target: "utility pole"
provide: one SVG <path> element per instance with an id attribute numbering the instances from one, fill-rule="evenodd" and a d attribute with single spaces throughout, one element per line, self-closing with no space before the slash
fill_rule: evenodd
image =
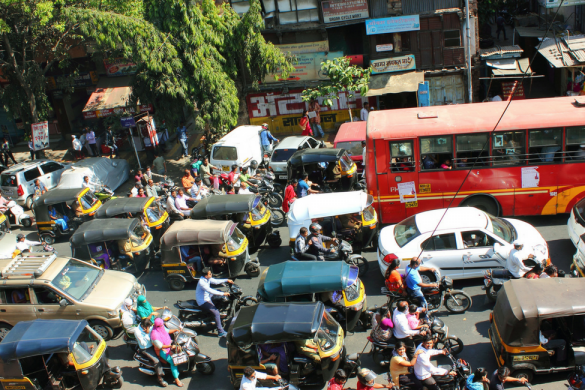
<path id="1" fill-rule="evenodd" d="M 469 0 L 465 0 L 466 16 L 466 58 L 467 66 L 468 74 L 467 72 L 468 84 L 468 89 L 469 103 L 473 102 L 472 76 L 471 61 L 471 38 L 470 25 L 471 21 L 470 19 Z"/>

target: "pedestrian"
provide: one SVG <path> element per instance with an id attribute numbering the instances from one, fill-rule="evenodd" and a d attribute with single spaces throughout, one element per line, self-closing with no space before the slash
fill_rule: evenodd
<path id="1" fill-rule="evenodd" d="M 308 111 L 307 109 L 303 110 L 303 115 L 299 122 L 299 125 L 302 130 L 301 136 L 313 136 L 313 134 L 310 123 L 309 124 Z"/>
<path id="2" fill-rule="evenodd" d="M 276 142 L 280 142 L 270 133 L 267 123 L 263 123 L 262 126 L 262 130 L 260 134 L 261 138 L 261 143 L 262 151 L 265 153 L 271 153 L 272 149 L 272 141 Z"/>
<path id="3" fill-rule="evenodd" d="M 496 33 L 498 41 L 500 38 L 500 31 L 502 31 L 503 32 L 504 40 L 507 40 L 505 26 L 505 20 L 502 14 L 498 14 L 497 18 L 496 19 L 497 30 Z"/>
<path id="4" fill-rule="evenodd" d="M 115 154 L 115 157 L 119 157 L 118 147 L 117 146 L 115 141 L 115 137 L 111 126 L 110 125 L 107 129 L 106 134 L 106 144 L 110 149 L 110 159 L 114 159 L 113 158 Z"/>
<path id="5" fill-rule="evenodd" d="M 290 209 L 290 205 L 296 200 L 297 196 L 296 192 L 296 188 L 298 184 L 297 179 L 291 179 L 288 185 L 285 189 L 284 197 L 282 205 L 282 210 L 287 214 Z"/>
<path id="6" fill-rule="evenodd" d="M 309 103 L 309 112 L 314 112 L 315 116 L 309 119 L 311 128 L 314 132 L 315 137 L 320 138 L 324 138 L 324 132 L 320 124 L 320 111 L 321 109 L 319 103 L 315 99 L 311 99 Z"/>
<path id="7" fill-rule="evenodd" d="M 177 129 L 177 143 L 181 142 L 180 143 L 182 147 L 181 157 L 187 157 L 189 156 L 188 151 L 188 139 L 187 128 L 184 123 L 185 122 L 181 122 L 180 126 Z"/>
<path id="8" fill-rule="evenodd" d="M 510 376 L 510 369 L 505 366 L 501 366 L 495 371 L 489 381 L 489 390 L 505 390 L 504 384 L 509 382 L 513 382 L 517 383 L 524 384 L 528 382 L 527 378 L 516 378 Z"/>
<path id="9" fill-rule="evenodd" d="M 87 144 L 86 135 L 86 131 L 84 128 L 82 131 L 81 137 L 80 135 L 79 140 L 82 146 L 81 153 L 82 153 L 82 157 L 85 157 L 85 154 L 84 149 L 85 149 Z M 89 157 L 89 154 L 88 155 Z"/>
<path id="10" fill-rule="evenodd" d="M 35 158 L 39 159 L 39 151 L 35 151 L 34 148 L 32 137 L 28 139 L 28 145 L 31 158 L 31 161 L 35 160 Z M 0 161 L 1 163 L 1 158 Z"/>
<path id="11" fill-rule="evenodd" d="M 72 139 L 72 142 L 74 157 L 77 161 L 78 160 L 83 158 L 82 151 L 82 145 L 80 141 L 75 135 L 71 135 Z"/>
<path id="12" fill-rule="evenodd" d="M 155 158 L 153 162 L 153 167 L 157 174 L 162 175 L 166 175 L 167 171 L 166 163 L 163 156 L 156 153 L 155 154 Z"/>
<path id="13" fill-rule="evenodd" d="M 218 310 L 213 303 L 211 297 L 215 295 L 220 296 L 229 296 L 230 292 L 224 292 L 213 289 L 209 286 L 225 283 L 233 284 L 233 281 L 228 279 L 213 279 L 211 269 L 206 267 L 202 271 L 202 277 L 200 278 L 196 288 L 196 300 L 199 308 L 214 315 L 219 337 L 225 337 L 227 334 L 222 326 L 220 315 Z"/>
<path id="14" fill-rule="evenodd" d="M 364 101 L 363 106 L 360 112 L 360 120 L 363 121 L 367 121 L 369 114 L 369 103 Z"/>
<path id="15" fill-rule="evenodd" d="M 8 166 L 8 159 L 10 158 L 13 162 L 14 164 L 18 164 L 17 163 L 11 151 L 11 149 L 9 141 L 5 138 L 3 138 L 2 141 L 1 149 L 4 156 L 4 164 L 7 168 Z"/>
<path id="16" fill-rule="evenodd" d="M 91 155 L 95 157 L 101 156 L 100 155 L 97 147 L 95 135 L 94 131 L 90 128 L 86 128 L 87 133 L 86 134 L 86 140 L 88 144 L 89 148 L 87 149 L 91 150 Z"/>

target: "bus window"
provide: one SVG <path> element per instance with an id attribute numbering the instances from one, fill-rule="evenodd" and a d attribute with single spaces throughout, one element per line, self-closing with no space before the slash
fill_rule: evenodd
<path id="1" fill-rule="evenodd" d="M 489 146 L 488 142 L 489 134 L 471 134 L 467 135 L 460 135 L 456 136 L 456 157 L 454 160 L 454 167 L 459 168 L 468 169 L 472 167 L 480 167 L 489 165 Z"/>
<path id="2" fill-rule="evenodd" d="M 562 129 L 557 129 L 533 130 L 529 131 L 529 151 L 527 159 L 529 164 L 538 164 L 550 162 L 562 162 Z"/>
<path id="3" fill-rule="evenodd" d="M 408 141 L 404 142 L 390 142 L 391 160 L 391 172 L 410 172 L 414 171 L 415 165 L 413 159 L 413 145 L 412 141 Z"/>
<path id="4" fill-rule="evenodd" d="M 513 132 L 496 132 L 493 137 L 493 165 L 523 165 L 525 158 L 524 152 L 525 142 L 525 131 L 515 131 Z"/>
<path id="5" fill-rule="evenodd" d="M 580 126 L 578 127 L 568 127 L 566 130 L 566 152 L 568 160 L 585 160 L 585 147 L 581 147 L 581 145 L 585 145 L 585 126 Z"/>
<path id="6" fill-rule="evenodd" d="M 420 141 L 422 168 L 426 170 L 433 169 L 440 169 L 441 166 L 448 161 L 453 161 L 453 140 L 452 136 L 441 136 L 439 137 L 430 137 L 420 138 Z"/>

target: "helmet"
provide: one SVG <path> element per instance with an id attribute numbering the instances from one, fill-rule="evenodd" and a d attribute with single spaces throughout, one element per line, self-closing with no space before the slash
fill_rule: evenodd
<path id="1" fill-rule="evenodd" d="M 19 241 L 22 239 L 26 237 L 22 234 L 18 234 L 16 238 L 18 242 Z"/>
<path id="2" fill-rule="evenodd" d="M 359 382 L 363 384 L 365 386 L 370 382 L 374 380 L 377 376 L 372 370 L 365 368 L 363 368 L 358 371 L 357 375 Z"/>
<path id="3" fill-rule="evenodd" d="M 258 162 L 256 160 L 252 160 L 250 163 L 251 168 L 253 169 L 257 169 L 258 167 Z"/>
<path id="4" fill-rule="evenodd" d="M 262 126 L 262 128 L 267 130 L 268 128 L 268 124 L 267 123 L 263 123 Z"/>
<path id="5" fill-rule="evenodd" d="M 320 232 L 318 231 L 321 231 L 322 227 L 317 223 L 313 223 L 309 226 L 309 230 L 312 234 L 316 234 Z"/>

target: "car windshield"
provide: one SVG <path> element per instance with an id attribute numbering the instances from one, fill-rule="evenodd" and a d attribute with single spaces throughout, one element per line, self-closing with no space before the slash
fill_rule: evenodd
<path id="1" fill-rule="evenodd" d="M 99 200 L 94 194 L 90 189 L 89 191 L 79 198 L 83 209 L 87 210 L 92 208 Z"/>
<path id="2" fill-rule="evenodd" d="M 235 228 L 228 241 L 227 242 L 227 247 L 229 252 L 233 252 L 240 248 L 243 243 L 245 239 L 245 236 L 238 230 L 240 229 Z M 234 227 L 236 226 L 235 224 Z"/>
<path id="3" fill-rule="evenodd" d="M 487 214 L 490 219 L 492 223 L 492 228 L 494 233 L 501 238 L 507 242 L 511 243 L 517 238 L 517 234 L 515 229 L 509 222 L 504 219 L 497 218 L 489 214 Z"/>
<path id="4" fill-rule="evenodd" d="M 77 300 L 81 300 L 93 286 L 103 271 L 95 267 L 83 262 L 72 259 L 67 263 L 56 277 L 52 280 L 52 284 L 68 294 Z"/>
<path id="5" fill-rule="evenodd" d="M 316 341 L 320 347 L 321 351 L 326 352 L 331 350 L 336 346 L 339 329 L 338 323 L 325 311 L 319 328 L 316 334 Z"/>
<path id="6" fill-rule="evenodd" d="M 574 212 L 577 220 L 581 225 L 585 226 L 585 199 L 583 199 L 576 203 L 574 208 Z M 1 184 L 4 185 L 6 184 Z"/>
<path id="7" fill-rule="evenodd" d="M 159 203 L 155 200 L 146 210 L 146 214 L 149 221 L 151 223 L 158 221 L 162 216 L 164 212 L 161 208 Z"/>
<path id="8" fill-rule="evenodd" d="M 131 240 L 133 246 L 139 246 L 143 244 L 148 234 L 148 232 L 144 229 L 142 225 L 138 224 L 133 230 L 130 236 L 130 240 Z"/>
<path id="9" fill-rule="evenodd" d="M 17 185 L 16 175 L 7 174 L 4 174 L 0 175 L 0 186 L 16 187 Z"/>
<path id="10" fill-rule="evenodd" d="M 348 153 L 344 153 L 341 157 L 340 159 L 343 171 L 349 171 L 352 167 L 354 163 L 352 159 L 346 154 Z"/>
<path id="11" fill-rule="evenodd" d="M 344 149 L 348 152 L 349 155 L 354 156 L 361 156 L 362 154 L 363 149 L 361 145 L 361 141 L 348 141 L 344 142 L 338 142 L 335 147 L 335 148 L 339 148 Z"/>
<path id="12" fill-rule="evenodd" d="M 235 147 L 220 146 L 216 146 L 213 150 L 213 159 L 216 160 L 226 160 L 233 161 L 237 160 L 237 151 Z"/>
<path id="13" fill-rule="evenodd" d="M 394 231 L 394 237 L 399 247 L 403 247 L 412 240 L 417 237 L 421 234 L 416 225 L 415 220 L 415 216 L 411 216 L 396 225 Z"/>
<path id="14" fill-rule="evenodd" d="M 284 162 L 288 161 L 293 154 L 298 150 L 294 149 L 290 148 L 292 149 L 278 149 L 274 150 L 272 155 L 271 162 Z"/>

